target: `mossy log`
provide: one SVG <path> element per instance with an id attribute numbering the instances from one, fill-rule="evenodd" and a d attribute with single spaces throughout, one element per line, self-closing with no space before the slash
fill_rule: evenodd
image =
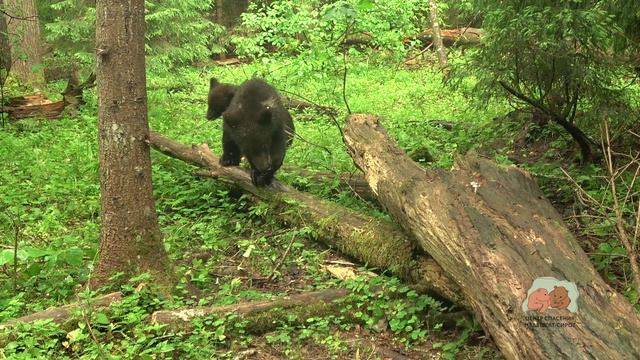
<path id="1" fill-rule="evenodd" d="M 50 319 L 56 323 L 62 323 L 69 319 L 78 309 L 98 309 L 108 307 L 113 303 L 122 300 L 122 293 L 118 292 L 115 292 L 84 301 L 68 304 L 62 306 L 49 308 L 49 309 L 8 321 L 4 323 L 0 324 L 0 331 L 7 329 L 19 323 L 29 323 L 38 320 L 45 320 Z"/>
<path id="2" fill-rule="evenodd" d="M 459 295 L 461 290 L 446 277 L 439 266 L 431 258 L 415 252 L 415 245 L 396 225 L 384 220 L 371 217 L 295 189 L 276 180 L 268 187 L 257 188 L 251 182 L 248 170 L 241 167 L 223 167 L 219 165 L 219 158 L 212 153 L 206 144 L 189 146 L 177 143 L 151 130 L 150 143 L 153 148 L 167 155 L 209 170 L 220 179 L 227 181 L 251 193 L 272 206 L 274 213 L 288 223 L 304 226 L 313 226 L 317 233 L 317 240 L 372 267 L 387 270 L 421 289 L 432 292 L 463 306 L 467 303 Z"/>
<path id="3" fill-rule="evenodd" d="M 515 167 L 503 168 L 488 160 L 473 154 L 460 158 L 451 171 L 439 169 L 428 170 L 413 162 L 388 135 L 376 116 L 355 113 L 349 117 L 344 131 L 345 141 L 356 163 L 364 172 L 369 184 L 383 206 L 418 242 L 459 286 L 479 321 L 507 359 L 640 359 L 640 318 L 628 301 L 602 280 L 558 214 L 529 174 Z M 539 312 L 529 311 L 533 281 L 541 277 L 550 277 L 575 284 L 574 311 L 559 306 L 539 307 Z"/>
<path id="4" fill-rule="evenodd" d="M 185 329 L 191 327 L 191 320 L 211 316 L 223 316 L 228 313 L 240 317 L 252 324 L 246 328 L 252 333 L 261 334 L 269 331 L 280 322 L 273 320 L 280 320 L 288 318 L 294 313 L 296 318 L 303 322 L 306 318 L 328 315 L 335 311 L 335 302 L 351 294 L 349 289 L 325 289 L 313 292 L 297 294 L 271 300 L 254 301 L 243 303 L 219 306 L 191 308 L 178 310 L 163 310 L 154 312 L 151 317 L 151 323 L 166 325 L 173 329 Z"/>

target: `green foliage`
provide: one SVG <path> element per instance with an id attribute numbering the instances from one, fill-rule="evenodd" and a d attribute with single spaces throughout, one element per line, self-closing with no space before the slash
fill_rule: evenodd
<path id="1" fill-rule="evenodd" d="M 310 345 L 327 358 L 354 358 L 352 337 L 380 333 L 408 349 L 423 346 L 447 359 L 458 358 L 479 328 L 477 323 L 462 320 L 455 331 L 444 331 L 438 318 L 444 310 L 441 303 L 385 276 L 338 282 L 324 270 L 332 251 L 314 246 L 318 235 L 313 228 L 284 226 L 272 208 L 217 181 L 192 177 L 192 166 L 153 152 L 154 193 L 166 249 L 175 262 L 179 281 L 172 298 L 157 294 L 144 274 L 123 286 L 124 300 L 107 309 L 87 309 L 65 325 L 36 322 L 1 333 L 0 358 L 234 358 L 248 348 L 271 349 L 276 357 L 309 358 L 303 348 Z M 377 114 L 401 147 L 409 153 L 429 151 L 435 159 L 421 165 L 449 168 L 460 153 L 499 141 L 495 156 L 501 163 L 512 164 L 509 151 L 521 126 L 512 123 L 494 124 L 491 119 L 505 112 L 505 103 L 487 102 L 484 110 L 473 109 L 464 92 L 443 86 L 440 74 L 427 68 L 409 69 L 397 65 L 414 45 L 404 39 L 428 27 L 427 0 L 325 0 L 254 2 L 233 41 L 240 55 L 259 61 L 232 67 L 192 68 L 186 66 L 220 51 L 220 27 L 209 22 L 213 1 L 147 1 L 148 106 L 150 127 L 184 144 L 208 142 L 213 151 L 220 154 L 221 123 L 204 121 L 208 79 L 213 75 L 226 82 L 239 83 L 254 75 L 263 76 L 286 94 L 295 94 L 338 110 L 335 119 L 311 110 L 293 111 L 298 135 L 287 155 L 286 163 L 309 170 L 336 171 L 336 179 L 323 184 L 284 168 L 277 177 L 324 198 L 387 220 L 389 215 L 338 187 L 339 173 L 356 171 L 338 131 L 346 115 L 342 89 L 344 70 L 348 72 L 344 94 L 352 111 Z M 87 282 L 99 244 L 99 195 L 96 134 L 96 98 L 90 91 L 85 94 L 86 105 L 78 118 L 51 122 L 32 120 L 8 124 L 0 137 L 0 151 L 7 156 L 0 173 L 0 322 L 69 301 L 87 301 L 97 294 L 80 290 L 78 285 Z M 579 107 L 577 122 L 594 122 L 603 113 L 622 120 L 629 104 L 638 106 L 640 96 L 633 86 L 622 92 L 627 69 L 617 65 L 618 33 L 633 34 L 634 13 L 625 0 L 611 2 L 627 6 L 622 11 L 598 2 L 575 1 L 569 2 L 460 0 L 440 3 L 441 10 L 453 7 L 470 11 L 469 20 L 483 9 L 487 36 L 479 50 L 470 50 L 471 58 L 453 51 L 452 63 L 469 65 L 472 71 L 458 83 L 463 90 L 482 89 L 485 97 L 505 93 L 494 81 L 503 80 L 520 90 L 537 89 L 528 94 L 562 113 L 573 100 Z M 147 321 L 154 310 L 266 300 L 285 294 L 345 285 L 354 291 L 332 315 L 298 319 L 294 313 L 274 318 L 276 329 L 262 337 L 252 335 L 245 322 L 233 315 L 196 319 L 188 332 L 175 332 Z M 56 63 L 93 67 L 95 12 L 92 0 L 58 0 L 39 3 L 44 32 L 53 49 L 49 57 Z M 586 219 L 581 234 L 595 240 L 591 254 L 597 268 L 633 302 L 639 291 L 626 283 L 628 264 L 626 251 L 616 239 L 612 218 L 600 213 Z M 555 164 L 544 163 L 531 168 L 545 190 L 556 202 L 573 204 L 576 193 Z M 606 209 L 613 201 L 597 167 L 571 168 L 579 184 Z M 551 151 L 568 143 L 555 126 L 532 126 L 529 140 L 551 142 Z M 622 210 L 630 228 L 636 196 Z M 345 38 L 368 40 L 367 46 L 345 46 Z M 300 204 L 290 204 L 287 214 L 295 217 Z M 59 93 L 63 84 L 54 84 L 46 93 Z M 627 173 L 620 176 L 622 183 L 632 182 Z M 451 127 L 437 126 L 444 119 Z"/>
<path id="2" fill-rule="evenodd" d="M 252 2 L 248 12 L 242 15 L 244 32 L 248 35 L 234 39 L 239 54 L 253 58 L 263 57 L 276 48 L 280 54 L 290 54 L 299 55 L 308 60 L 319 60 L 324 58 L 326 62 L 335 63 L 335 56 L 337 52 L 344 50 L 343 44 L 350 35 L 363 36 L 370 41 L 370 45 L 382 49 L 391 50 L 391 54 L 399 59 L 405 52 L 404 38 L 421 30 L 428 24 L 426 13 L 427 4 L 426 0 L 392 1 L 379 1 L 345 0 L 327 2 L 316 0 L 303 2 L 290 0 L 278 0 L 265 7 Z"/>
<path id="3" fill-rule="evenodd" d="M 205 319 L 196 323 L 192 333 L 171 333 L 147 322 L 154 309 L 206 305 L 222 305 L 257 299 L 267 299 L 287 293 L 337 285 L 322 268 L 328 251 L 314 247 L 315 231 L 308 227 L 284 228 L 269 207 L 231 190 L 222 182 L 192 177 L 192 166 L 153 152 L 153 175 L 156 204 L 167 250 L 175 261 L 180 282 L 171 301 L 148 290 L 135 291 L 139 282 L 149 283 L 144 276 L 123 287 L 125 300 L 109 310 L 91 311 L 63 327 L 47 323 L 19 327 L 19 336 L 0 357 L 22 358 L 137 357 L 232 358 L 236 350 L 251 347 L 256 341 L 237 319 Z M 0 169 L 0 305 L 0 322 L 77 299 L 78 285 L 87 281 L 99 243 L 99 190 L 95 120 L 96 96 L 90 90 L 85 96 L 86 103 L 80 116 L 53 122 L 30 120 L 7 124 L 0 137 L 0 151 L 10 155 Z M 426 143 L 437 159 L 436 166 L 450 164 L 458 149 L 474 143 L 462 126 L 452 132 L 430 125 L 425 119 L 443 117 L 462 122 L 486 122 L 494 114 L 477 114 L 467 107 L 461 94 L 449 93 L 445 98 L 438 74 L 425 70 L 411 71 L 386 68 L 365 63 L 350 67 L 349 94 L 352 108 L 382 114 L 384 122 L 403 147 L 411 150 Z M 331 317 L 314 317 L 301 323 L 289 319 L 259 341 L 295 357 L 303 347 L 313 344 L 332 356 L 347 356 L 352 346 L 343 333 L 360 328 L 378 331 L 378 321 L 386 322 L 389 330 L 399 341 L 416 346 L 440 331 L 425 322 L 436 308 L 429 298 L 413 293 L 393 279 L 382 278 L 362 288 L 355 299 L 362 303 L 357 309 L 363 314 L 356 320 L 347 308 Z M 151 74 L 147 83 L 150 127 L 185 144 L 208 142 L 215 153 L 220 153 L 220 123 L 205 121 L 207 79 L 215 74 L 185 67 L 172 73 Z M 353 164 L 340 139 L 340 133 L 332 119 L 312 112 L 294 113 L 301 136 L 315 145 L 296 139 L 285 162 L 312 170 L 354 171 Z M 268 74 L 271 83 L 340 110 L 341 96 L 334 91 L 342 75 L 329 73 L 311 79 L 297 74 L 297 66 L 269 61 L 216 70 L 221 80 L 238 83 L 253 73 Z M 376 216 L 387 216 L 346 192 L 335 192 L 335 185 L 305 181 L 309 191 Z M 14 224 L 19 224 L 17 270 L 13 265 Z M 295 172 L 278 174 L 278 178 L 303 182 Z M 190 297 L 194 287 L 206 295 L 198 300 Z M 373 289 L 378 286 L 384 287 L 380 296 Z M 290 212 L 294 216 L 297 208 L 292 205 Z"/>
<path id="4" fill-rule="evenodd" d="M 475 9 L 484 9 L 483 36 L 483 45 L 474 51 L 469 61 L 459 64 L 457 76 L 471 76 L 478 81 L 473 91 L 482 95 L 479 99 L 483 102 L 488 97 L 497 95 L 501 97 L 510 96 L 501 84 L 505 84 L 519 94 L 517 102 L 535 107 L 553 119 L 560 118 L 576 123 L 588 130 L 595 130 L 603 116 L 615 117 L 614 121 L 623 121 L 629 113 L 613 115 L 611 109 L 623 109 L 629 105 L 629 92 L 625 90 L 623 79 L 628 75 L 629 68 L 621 65 L 612 48 L 621 33 L 614 16 L 602 6 L 592 6 L 593 1 L 581 0 L 566 2 L 552 2 L 541 0 L 495 2 L 491 1 L 477 0 L 473 2 Z"/>
<path id="5" fill-rule="evenodd" d="M 179 65 L 190 64 L 198 60 L 204 60 L 212 53 L 211 49 L 215 39 L 222 34 L 223 28 L 211 22 L 207 16 L 213 9 L 214 0 L 203 1 L 199 0 L 146 0 L 146 6 L 147 12 L 145 16 L 146 24 L 147 55 L 151 58 L 150 65 L 158 69 Z M 217 53 L 221 49 L 216 49 Z"/>
<path id="6" fill-rule="evenodd" d="M 362 321 L 369 327 L 378 327 L 381 320 L 388 322 L 390 330 L 404 342 L 408 343 L 423 341 L 429 330 L 429 320 L 443 310 L 441 303 L 426 295 L 419 295 L 413 290 L 406 286 L 402 285 L 395 279 L 386 279 L 382 278 L 368 281 L 360 279 L 347 283 L 347 287 L 354 291 L 354 305 L 348 304 L 345 310 L 352 312 L 354 317 Z"/>
<path id="7" fill-rule="evenodd" d="M 49 11 L 44 11 L 45 16 L 43 36 L 46 42 L 51 45 L 51 51 L 45 60 L 51 66 L 58 66 L 69 67 L 73 64 L 77 64 L 80 69 L 91 67 L 95 61 L 95 24 L 96 20 L 95 5 L 90 5 L 88 1 L 82 0 L 63 0 L 59 1 L 51 1 Z"/>
<path id="8" fill-rule="evenodd" d="M 157 70 L 166 69 L 179 65 L 190 64 L 196 61 L 206 59 L 212 52 L 213 42 L 221 33 L 223 29 L 209 20 L 207 14 L 212 11 L 214 1 L 180 0 L 159 1 L 149 0 L 145 2 L 146 8 L 146 49 L 150 67 Z M 85 69 L 91 67 L 95 60 L 95 2 L 80 0 L 53 0 L 50 5 L 50 9 L 45 12 L 45 20 L 50 19 L 44 26 L 44 35 L 52 49 L 48 56 L 48 62 L 57 66 L 69 67 L 73 65 Z"/>

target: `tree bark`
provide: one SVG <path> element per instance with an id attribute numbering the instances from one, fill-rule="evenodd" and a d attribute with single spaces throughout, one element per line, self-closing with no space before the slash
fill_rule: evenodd
<path id="1" fill-rule="evenodd" d="M 568 229 L 563 225 L 562 218 L 545 198 L 528 173 L 514 167 L 504 169 L 476 155 L 469 155 L 458 160 L 452 171 L 424 169 L 410 160 L 390 138 L 375 116 L 356 114 L 349 117 L 345 131 L 345 141 L 357 165 L 364 170 L 365 176 L 380 202 L 457 283 L 487 333 L 491 334 L 506 359 L 640 359 L 640 319 L 629 303 L 602 280 Z M 575 313 L 566 310 L 548 309 L 546 315 L 567 317 L 565 325 L 554 325 L 553 319 L 534 318 L 532 312 L 521 310 L 534 279 L 545 276 L 574 282 L 578 288 L 577 309 Z"/>
<path id="2" fill-rule="evenodd" d="M 11 53 L 11 49 L 8 36 L 8 30 L 7 26 L 6 17 L 4 14 L 0 13 L 0 86 L 3 86 L 6 80 L 7 75 L 11 68 L 12 62 Z M 4 10 L 5 6 L 4 5 L 3 0 L 0 0 L 0 10 Z"/>
<path id="3" fill-rule="evenodd" d="M 96 4 L 96 22 L 98 117 L 100 156 L 101 213 L 101 239 L 99 259 L 91 280 L 91 285 L 95 287 L 102 285 L 115 273 L 122 272 L 128 277 L 144 271 L 152 273 L 160 284 L 168 285 L 173 281 L 168 257 L 165 251 L 155 209 L 152 187 L 146 88 L 144 48 L 144 0 L 133 0 L 125 2 L 113 0 L 99 0 Z"/>
<path id="4" fill-rule="evenodd" d="M 327 106 L 316 104 L 311 103 L 306 101 L 294 99 L 286 96 L 282 97 L 283 105 L 289 109 L 300 110 L 311 109 L 323 114 L 326 114 L 332 116 L 337 116 L 338 112 L 334 107 Z"/>
<path id="5" fill-rule="evenodd" d="M 243 189 L 272 205 L 275 214 L 290 224 L 314 227 L 318 241 L 375 268 L 386 270 L 413 284 L 420 290 L 432 292 L 463 306 L 467 304 L 460 294 L 460 289 L 445 276 L 438 265 L 429 257 L 415 253 L 412 243 L 401 230 L 392 223 L 379 219 L 373 218 L 330 202 L 296 190 L 276 180 L 268 187 L 256 188 L 251 182 L 248 170 L 240 167 L 223 167 L 219 165 L 219 158 L 212 154 L 206 144 L 190 146 L 179 144 L 152 131 L 150 137 L 151 145 L 157 150 L 167 155 L 210 170 L 214 175 Z"/>
<path id="6" fill-rule="evenodd" d="M 60 101 L 54 102 L 45 97 L 44 94 L 38 94 L 36 95 L 10 98 L 8 106 L 3 109 L 9 114 L 9 119 L 14 121 L 27 118 L 34 118 L 32 117 L 51 119 L 56 119 L 60 118 L 61 114 L 64 109 L 65 105 L 64 101 Z"/>
<path id="7" fill-rule="evenodd" d="M 37 90 L 44 88 L 44 74 L 43 70 L 34 71 L 34 67 L 42 63 L 42 51 L 39 19 L 35 0 L 4 0 L 7 14 L 6 19 L 9 36 L 15 40 L 11 48 L 11 56 L 14 61 L 12 68 L 12 72 L 22 84 L 26 84 L 33 87 Z"/>
<path id="8" fill-rule="evenodd" d="M 448 78 L 449 69 L 447 56 L 445 50 L 443 43 L 438 17 L 438 9 L 436 0 L 429 0 L 430 8 L 430 18 L 432 26 L 433 42 L 439 62 L 441 70 L 442 70 L 445 77 Z"/>
<path id="9" fill-rule="evenodd" d="M 247 10 L 249 4 L 249 0 L 216 0 L 215 4 L 216 8 L 216 13 L 215 22 L 228 28 L 236 25 L 240 22 L 240 18 L 241 14 Z"/>

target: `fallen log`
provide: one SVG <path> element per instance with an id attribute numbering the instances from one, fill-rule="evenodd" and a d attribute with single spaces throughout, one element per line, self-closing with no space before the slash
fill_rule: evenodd
<path id="1" fill-rule="evenodd" d="M 344 304 L 344 301 L 349 301 L 349 296 L 353 291 L 342 288 L 333 288 L 304 293 L 295 294 L 270 300 L 259 300 L 227 305 L 189 308 L 174 310 L 158 310 L 151 315 L 150 322 L 154 324 L 166 325 L 175 330 L 182 330 L 191 327 L 191 322 L 195 319 L 213 316 L 223 316 L 227 314 L 232 314 L 247 322 L 246 328 L 253 334 L 262 334 L 272 330 L 280 324 L 278 319 L 286 321 L 292 318 L 298 323 L 304 323 L 309 317 L 321 317 L 336 313 L 336 305 Z M 443 329 L 453 329 L 459 320 L 468 319 L 468 312 L 454 312 L 452 313 L 440 313 L 433 316 L 432 323 L 441 323 Z"/>
<path id="2" fill-rule="evenodd" d="M 312 316 L 323 316 L 334 312 L 334 302 L 344 298 L 351 292 L 347 289 L 326 289 L 313 292 L 297 294 L 282 298 L 271 300 L 254 301 L 243 303 L 210 307 L 202 307 L 177 310 L 162 310 L 154 312 L 151 317 L 151 323 L 166 325 L 175 329 L 182 329 L 188 327 L 193 319 L 230 313 L 248 320 L 249 316 L 254 318 L 250 320 L 251 326 L 246 326 L 253 333 L 263 333 L 271 330 L 268 325 L 277 326 L 277 322 L 272 321 L 272 316 L 268 315 L 264 318 L 255 316 L 278 308 L 286 310 L 288 314 L 298 314 L 296 318 L 303 321 Z"/>
<path id="3" fill-rule="evenodd" d="M 177 143 L 151 130 L 150 135 L 150 145 L 155 149 L 167 155 L 209 170 L 217 177 L 233 184 L 251 193 L 270 204 L 278 215 L 288 223 L 304 226 L 313 226 L 317 233 L 317 240 L 372 267 L 387 270 L 424 291 L 430 291 L 465 307 L 465 301 L 460 295 L 460 289 L 447 278 L 436 263 L 431 258 L 414 252 L 413 242 L 395 225 L 382 219 L 377 219 L 340 206 L 336 204 L 296 190 L 276 180 L 268 187 L 257 188 L 251 182 L 248 170 L 241 167 L 224 167 L 219 165 L 219 159 L 211 152 L 206 144 L 188 146 Z"/>
<path id="4" fill-rule="evenodd" d="M 443 43 L 447 47 L 468 45 L 471 46 L 480 44 L 483 29 L 467 27 L 462 28 L 452 29 L 441 29 L 440 31 Z M 433 29 L 428 29 L 416 35 L 415 38 L 419 40 L 423 43 L 428 44 L 433 42 Z"/>
<path id="5" fill-rule="evenodd" d="M 469 27 L 462 27 L 464 28 L 446 29 L 441 29 L 440 31 L 443 43 L 446 47 L 459 46 L 474 46 L 480 44 L 482 33 L 482 29 Z M 374 35 L 370 33 L 355 33 L 346 37 L 342 43 L 343 46 L 365 45 L 369 46 L 372 45 L 374 39 Z M 426 45 L 433 43 L 433 33 L 432 29 L 428 29 L 417 34 L 407 37 L 403 40 L 406 45 L 414 40 L 418 40 Z"/>
<path id="6" fill-rule="evenodd" d="M 56 323 L 62 323 L 69 319 L 77 309 L 99 309 L 107 307 L 113 303 L 122 300 L 122 293 L 118 292 L 115 292 L 88 300 L 69 304 L 57 307 L 53 307 L 45 310 L 15 319 L 7 321 L 4 323 L 0 324 L 0 331 L 7 329 L 19 323 L 29 323 L 38 320 L 45 320 L 50 319 Z"/>
<path id="7" fill-rule="evenodd" d="M 602 280 L 562 220 L 528 173 L 514 167 L 501 168 L 490 161 L 473 154 L 460 158 L 451 171 L 438 169 L 426 170 L 415 163 L 391 140 L 376 116 L 356 114 L 349 116 L 344 134 L 347 147 L 383 206 L 418 242 L 457 283 L 486 332 L 492 336 L 506 359 L 640 359 L 640 318 L 626 300 Z M 572 299 L 573 308 L 555 307 L 545 289 L 534 289 L 533 281 L 542 277 L 551 277 L 573 283 L 577 290 Z M 546 306 L 536 307 L 538 301 Z"/>

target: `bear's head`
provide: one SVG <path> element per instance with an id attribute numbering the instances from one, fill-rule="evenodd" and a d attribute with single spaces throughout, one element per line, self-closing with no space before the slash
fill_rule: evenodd
<path id="1" fill-rule="evenodd" d="M 219 82 L 216 78 L 211 78 L 208 99 L 208 106 L 206 118 L 209 120 L 214 120 L 221 116 L 223 112 L 227 109 L 231 102 L 237 89 L 237 85 L 228 84 Z"/>
<path id="2" fill-rule="evenodd" d="M 569 297 L 568 292 L 566 288 L 561 286 L 554 286 L 554 290 L 549 293 L 551 300 L 551 307 L 559 309 L 566 309 L 572 300 Z"/>
<path id="3" fill-rule="evenodd" d="M 531 299 L 533 299 L 537 301 L 545 301 L 549 299 L 549 295 L 548 291 L 544 288 L 540 288 L 534 291 L 533 291 L 529 297 Z"/>

